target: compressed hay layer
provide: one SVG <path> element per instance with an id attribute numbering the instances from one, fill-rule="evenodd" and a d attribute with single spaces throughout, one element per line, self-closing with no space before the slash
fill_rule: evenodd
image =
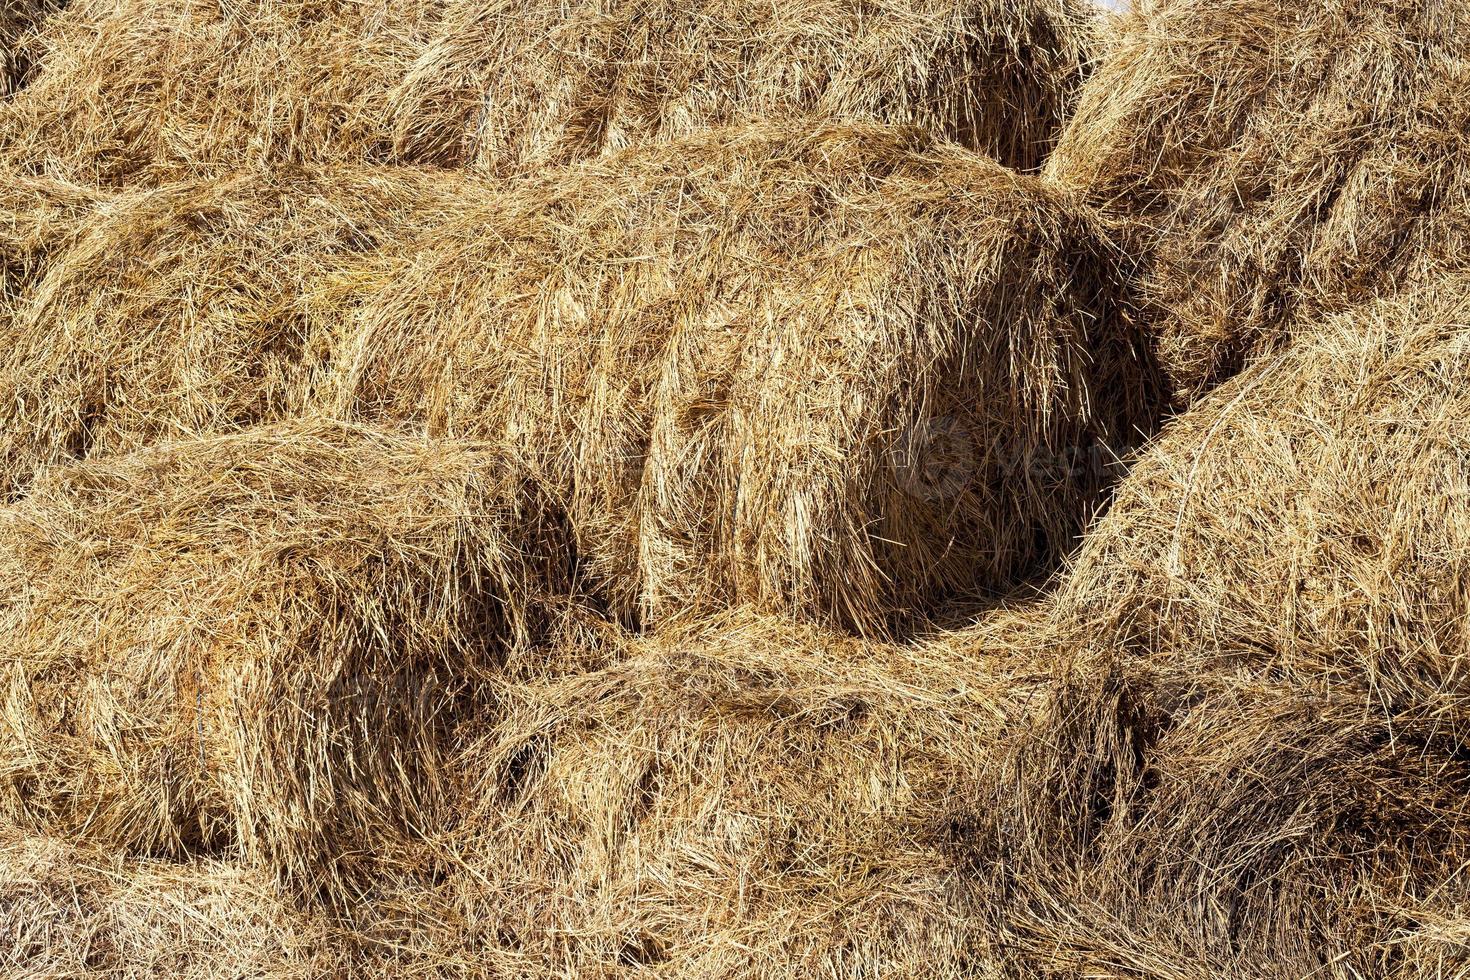
<path id="1" fill-rule="evenodd" d="M 20 166 L 102 184 L 156 183 L 160 178 L 186 177 L 203 168 L 229 168 L 253 164 L 365 162 L 386 157 L 386 96 L 424 41 L 421 32 L 440 5 L 434 0 L 244 0 L 227 4 L 190 0 L 73 0 L 34 43 L 40 63 L 28 86 L 0 111 L 0 146 Z"/>
<path id="2" fill-rule="evenodd" d="M 465 201 L 455 218 L 344 273 L 319 308 L 348 307 L 321 404 L 329 414 L 499 442 L 568 497 L 588 578 L 624 620 L 649 622 L 692 607 L 735 601 L 877 631 L 952 594 L 1007 586 L 1071 544 L 1112 476 L 1111 460 L 1138 440 L 1151 421 L 1151 369 L 1111 291 L 1114 257 L 1089 212 L 1042 183 L 909 129 L 771 126 L 723 129 Z"/>
<path id="3" fill-rule="evenodd" d="M 507 688 L 499 722 L 464 754 L 469 811 L 453 842 L 456 871 L 435 886 L 387 897 L 359 939 L 382 950 L 382 975 L 443 975 L 454 964 L 474 964 L 473 975 L 543 977 L 695 976 L 722 980 L 827 976 L 983 977 L 986 952 L 966 883 L 949 852 L 951 804 L 972 794 L 971 779 L 1025 690 L 988 675 L 955 647 L 896 648 L 839 638 L 743 614 L 615 643 L 609 666 L 580 676 Z"/>
<path id="4" fill-rule="evenodd" d="M 27 49 L 31 37 L 45 19 L 63 5 L 63 0 L 0 0 L 0 98 L 7 98 L 19 89 L 26 80 L 31 67 Z"/>
<path id="5" fill-rule="evenodd" d="M 573 3 L 441 0 L 252 0 L 223 4 L 176 0 L 76 0 L 44 33 L 44 69 L 0 118 L 0 141 L 22 165 L 111 184 L 156 180 L 161 175 L 254 163 L 476 163 L 497 172 L 527 172 L 624 145 L 739 120 L 827 114 L 842 118 L 929 126 L 1023 168 L 1039 164 L 1085 71 L 1092 28 L 1091 6 L 1081 0 L 904 0 L 877 8 L 856 0 L 814 0 L 792 5 L 732 0 L 680 4 L 642 0 L 581 0 Z"/>
<path id="6" fill-rule="evenodd" d="M 338 898 L 383 847 L 428 831 L 447 813 L 443 775 L 448 734 L 488 677 L 544 633 L 558 597 L 569 596 L 567 543 L 558 511 L 487 452 L 473 446 L 405 440 L 325 422 L 300 422 L 230 437 L 180 444 L 54 471 L 0 523 L 0 629 L 7 643 L 0 717 L 0 816 L 145 854 L 234 853 L 276 870 L 294 885 Z"/>
<path id="7" fill-rule="evenodd" d="M 285 168 L 270 174 L 249 171 L 224 180 L 183 181 L 154 191 L 123 194 L 84 210 L 88 194 L 62 182 L 23 178 L 0 195 L 12 219 L 11 233 L 0 242 L 14 261 L 16 286 L 0 330 L 0 492 L 20 493 L 43 467 L 96 453 L 126 451 L 166 440 L 231 430 L 294 413 L 308 394 L 322 350 L 313 348 L 308 295 L 335 261 L 370 250 L 387 237 L 432 224 L 456 206 L 459 183 L 450 176 L 407 169 L 334 168 L 322 172 Z"/>
<path id="8" fill-rule="evenodd" d="M 1146 977 L 1459 976 L 1470 964 L 1454 936 L 1463 934 L 1470 897 L 1462 871 L 1470 855 L 1470 706 L 1464 674 L 1470 611 L 1470 331 L 1470 283 L 1450 281 L 1319 324 L 1172 423 L 1120 487 L 1114 507 L 1089 539 L 1053 606 L 1052 656 L 1072 656 L 1038 718 L 981 801 L 983 831 L 972 840 L 974 866 L 996 885 L 995 918 L 1025 968 Z"/>
<path id="9" fill-rule="evenodd" d="M 922 126 L 1020 169 L 1036 168 L 1049 148 L 1085 72 L 1095 12 L 1080 0 L 904 0 L 876 6 L 851 0 L 815 0 L 786 4 L 729 0 L 575 0 L 496 0 L 450 0 L 431 39 L 391 96 L 395 149 L 400 157 L 446 163 L 472 162 L 496 172 L 528 172 L 544 164 L 569 162 L 628 145 L 743 121 L 792 119 L 814 114 L 840 120 Z"/>
<path id="10" fill-rule="evenodd" d="M 0 832 L 0 969 L 9 977 L 85 978 L 89 980 L 154 980 L 164 976 L 181 980 L 304 980 L 347 975 L 325 928 L 293 910 L 269 881 L 218 861 L 179 865 L 163 861 L 129 861 L 55 838 L 27 835 L 7 827 Z"/>
<path id="11" fill-rule="evenodd" d="M 1252 355 L 1289 332 L 1292 318 L 1345 307 L 1416 276 L 1429 280 L 1464 251 L 1470 157 L 1465 134 L 1470 126 L 1470 5 L 1458 0 L 1337 0 L 1309 5 L 1266 0 L 1153 0 L 1118 21 L 1119 36 L 1087 86 L 1046 172 L 1084 187 L 1092 199 L 1138 221 L 1139 290 L 1155 311 L 1162 360 L 1184 403 L 1235 372 Z"/>

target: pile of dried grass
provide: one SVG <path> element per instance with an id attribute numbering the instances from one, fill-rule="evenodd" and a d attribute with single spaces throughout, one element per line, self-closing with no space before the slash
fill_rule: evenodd
<path id="1" fill-rule="evenodd" d="M 1081 0 L 721 3 L 410 0 L 79 0 L 20 46 L 44 60 L 0 110 L 0 594 L 0 942 L 0 969 L 32 976 L 804 977 L 1327 978 L 1470 976 L 1470 278 L 1444 278 L 1470 243 L 1470 4 L 1460 0 L 1153 0 L 1128 15 L 1044 179 L 1005 169 L 1038 165 L 1085 66 Z M 1140 318 L 1150 316 L 1180 402 L 1198 400 L 1145 451 L 1051 595 L 936 639 L 899 645 L 824 631 L 831 622 L 871 636 L 990 599 L 1054 564 L 1112 491 L 1115 463 L 1152 433 L 1161 398 Z M 472 166 L 517 182 L 365 161 Z M 0 56 L 24 33 L 0 0 Z M 584 591 L 606 605 L 583 630 Z"/>
<path id="2" fill-rule="evenodd" d="M 52 178 L 32 177 L 0 170 L 0 330 L 9 331 L 9 319 L 45 266 L 50 256 L 71 246 L 96 217 L 97 210 L 106 200 L 106 195 L 91 188 Z"/>
<path id="3" fill-rule="evenodd" d="M 430 978 L 672 975 L 773 980 L 818 975 L 988 976 L 992 952 L 975 911 L 973 887 L 954 859 L 952 813 L 975 793 L 974 780 L 1004 727 L 1022 708 L 1029 683 L 989 670 L 952 642 L 892 648 L 745 614 L 733 614 L 639 638 L 608 629 L 598 637 L 599 663 L 576 675 L 533 674 L 489 681 L 496 710 L 468 722 L 463 754 L 451 765 L 460 819 L 434 842 L 375 841 L 385 860 L 347 922 L 298 911 L 268 878 L 240 865 L 195 858 L 181 864 L 100 856 L 94 848 L 0 831 L 0 934 L 15 941 L 0 962 L 34 974 L 123 979 L 148 975 L 282 977 L 383 975 Z M 591 648 L 578 642 L 565 655 L 585 657 Z"/>
<path id="4" fill-rule="evenodd" d="M 493 0 L 450 0 L 430 39 L 391 96 L 395 154 L 401 158 L 451 164 L 472 163 L 497 172 L 528 172 L 653 139 L 674 138 L 711 126 L 816 115 L 839 120 L 922 126 L 1023 170 L 1037 167 L 1048 150 L 1086 72 L 1096 11 L 1084 0 L 903 0 L 876 5 L 848 0 L 813 0 L 784 4 L 738 0 Z"/>
<path id="5" fill-rule="evenodd" d="M 419 32 L 434 19 L 439 0 L 233 0 L 229 4 L 188 0 L 73 0 L 33 44 L 41 61 L 30 82 L 0 113 L 0 144 L 18 166 L 106 185 L 136 184 L 192 176 L 195 171 L 260 164 L 362 162 L 387 156 L 387 95 L 427 38 Z"/>
<path id="6" fill-rule="evenodd" d="M 967 881 L 950 852 L 952 804 L 973 795 L 971 781 L 1026 689 L 992 675 L 954 646 L 894 647 L 842 638 L 741 614 L 615 642 L 609 665 L 587 674 L 509 687 L 500 693 L 504 712 L 462 759 L 471 809 L 453 840 L 457 870 L 441 883 L 386 900 L 360 940 L 381 950 L 386 975 L 555 977 L 692 976 L 727 979 L 890 975 L 923 978 L 983 976 L 987 953 Z"/>
<path id="7" fill-rule="evenodd" d="M 1139 441 L 1152 420 L 1151 368 L 1114 293 L 1114 255 L 1088 210 L 1044 184 L 910 129 L 770 125 L 720 130 L 636 151 L 463 202 L 460 214 L 343 275 L 321 308 L 348 307 L 323 410 L 344 417 L 502 443 L 568 497 L 589 577 L 624 620 L 650 622 L 678 611 L 736 601 L 875 631 L 953 594 L 1006 587 L 1070 544 L 1109 484 L 1113 457 Z"/>
<path id="8" fill-rule="evenodd" d="M 0 828 L 0 970 L 9 978 L 67 978 L 91 980 L 301 980 L 349 975 L 326 927 L 292 909 L 270 881 L 214 860 L 180 864 L 157 860 L 132 861 L 55 838 L 28 835 Z"/>
<path id="9" fill-rule="evenodd" d="M 24 84 L 31 68 L 27 49 L 35 32 L 47 17 L 63 6 L 64 0 L 0 0 L 0 99 L 8 98 Z"/>
<path id="10" fill-rule="evenodd" d="M 1298 336 L 1289 350 L 1257 364 L 1165 430 L 1120 488 L 1115 506 L 1091 537 L 1054 602 L 1056 657 L 1072 651 L 1049 700 L 998 774 L 972 845 L 974 866 L 996 886 L 990 909 L 1024 969 L 1158 978 L 1460 976 L 1470 961 L 1454 940 L 1470 922 L 1470 892 L 1463 874 L 1470 856 L 1470 715 L 1465 654 L 1470 634 L 1470 282 L 1451 281 L 1358 310 Z"/>
<path id="11" fill-rule="evenodd" d="M 110 184 L 149 182 L 200 170 L 256 163 L 476 163 L 497 172 L 529 172 L 631 143 L 739 120 L 826 114 L 837 118 L 926 125 L 1021 167 L 1035 167 L 1050 146 L 1087 68 L 1094 13 L 1084 0 L 907 0 L 875 10 L 853 0 L 813 0 L 784 6 L 736 0 L 697 4 L 625 0 L 535 4 L 449 0 L 249 0 L 228 4 L 172 0 L 76 0 L 36 42 L 45 66 L 0 116 L 0 142 L 22 166 Z"/>
<path id="12" fill-rule="evenodd" d="M 1234 373 L 1246 360 L 1287 333 L 1292 317 L 1360 302 L 1420 271 L 1430 280 L 1445 264 L 1458 264 L 1467 242 L 1463 216 L 1470 208 L 1470 143 L 1470 5 L 1458 0 L 1335 0 L 1307 5 L 1270 0 L 1151 0 L 1118 21 L 1119 36 L 1090 82 L 1047 167 L 1048 174 L 1081 185 L 1096 202 L 1138 219 L 1139 288 L 1156 313 L 1161 355 L 1184 402 Z"/>
<path id="13" fill-rule="evenodd" d="M 430 831 L 454 809 L 443 774 L 453 724 L 477 705 L 486 681 L 543 634 L 570 592 L 569 546 L 560 512 L 497 458 L 476 446 L 407 440 L 326 422 L 301 422 L 229 437 L 175 445 L 53 471 L 0 520 L 0 627 L 7 644 L 0 695 L 0 815 L 53 833 L 79 835 L 134 852 L 158 855 L 235 853 L 278 872 L 301 890 L 347 897 L 380 850 Z"/>
<path id="14" fill-rule="evenodd" d="M 0 493 L 17 494 L 48 464 L 195 435 L 231 430 L 294 412 L 306 400 L 322 350 L 312 348 L 309 296 L 334 261 L 372 249 L 382 240 L 438 221 L 457 206 L 459 183 L 453 176 L 405 169 L 332 168 L 312 170 L 287 168 L 271 172 L 245 172 L 224 180 L 189 181 L 117 196 L 101 207 L 85 208 L 98 196 L 58 181 L 22 178 L 0 194 L 11 223 L 0 236 L 16 287 L 0 323 Z"/>

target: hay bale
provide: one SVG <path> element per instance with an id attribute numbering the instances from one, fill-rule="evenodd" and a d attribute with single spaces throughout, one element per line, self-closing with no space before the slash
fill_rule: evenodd
<path id="1" fill-rule="evenodd" d="M 497 172 L 528 172 L 654 139 L 676 138 L 706 127 L 816 115 L 844 121 L 916 125 L 949 137 L 1015 168 L 1035 169 L 1049 149 L 1087 69 L 1095 10 L 1081 0 L 904 0 L 875 7 L 846 0 L 776 4 L 738 0 L 593 0 L 490 3 L 452 0 L 430 40 L 391 95 L 395 149 L 400 157 L 450 164 L 470 162 Z"/>
<path id="2" fill-rule="evenodd" d="M 1053 606 L 1059 632 L 1051 653 L 1065 664 L 1051 695 L 980 801 L 983 831 L 972 843 L 974 865 L 996 888 L 995 917 L 1026 967 L 1156 977 L 1416 976 L 1405 964 L 1455 961 L 1443 938 L 1470 905 L 1462 870 L 1470 859 L 1470 704 L 1463 665 L 1470 625 L 1470 450 L 1464 420 L 1470 411 L 1470 281 L 1449 281 L 1319 324 L 1173 422 L 1120 486 L 1114 507 L 1090 537 Z"/>
<path id="3" fill-rule="evenodd" d="M 841 118 L 929 126 L 1018 166 L 1035 167 L 1049 146 L 1086 69 L 1093 14 L 1085 0 L 906 0 L 875 8 L 851 0 L 780 5 L 734 0 L 697 4 L 622 0 L 579 3 L 248 0 L 222 4 L 177 0 L 77 0 L 45 31 L 45 69 L 0 120 L 0 140 L 22 164 L 112 184 L 156 181 L 161 176 L 256 163 L 477 163 L 494 171 L 527 173 L 625 144 L 739 120 L 830 114 Z"/>
<path id="4" fill-rule="evenodd" d="M 1419 697 L 1453 678 L 1468 594 L 1462 582 L 1467 472 L 1460 457 L 1467 395 L 1460 383 L 1470 366 L 1470 281 L 1452 278 L 1320 323 L 1194 412 L 1178 417 L 1139 460 L 1118 492 L 1114 508 L 1091 535 L 1057 600 L 1065 618 L 1127 618 L 1129 633 L 1154 638 L 1161 648 L 1184 652 L 1201 637 L 1233 638 L 1251 667 L 1272 663 L 1291 674 L 1354 681 L 1372 677 L 1387 698 Z M 1204 659 L 1193 665 L 1210 672 L 1222 663 Z"/>
<path id="5" fill-rule="evenodd" d="M 64 977 L 94 980 L 142 980 L 166 976 L 188 980 L 298 980 L 343 975 L 344 963 L 325 926 L 293 910 L 271 882 L 237 867 L 211 860 L 180 865 L 160 860 L 133 861 L 52 837 L 34 836 L 7 827 L 0 834 L 0 967 L 10 977 Z"/>
<path id="6" fill-rule="evenodd" d="M 24 85 L 31 68 L 28 46 L 34 33 L 52 13 L 64 6 L 64 0 L 0 0 L 0 99 L 8 98 Z"/>
<path id="7" fill-rule="evenodd" d="M 0 817 L 146 855 L 234 854 L 278 872 L 294 889 L 348 898 L 381 851 L 430 831 L 451 807 L 443 777 L 449 733 L 491 676 L 546 631 L 555 597 L 568 596 L 569 551 L 559 512 L 501 461 L 476 446 L 407 440 L 325 422 L 302 422 L 56 469 L 0 522 L 0 630 L 7 639 L 0 724 Z"/>
<path id="8" fill-rule="evenodd" d="M 422 42 L 418 32 L 438 5 L 424 0 L 248 0 L 207 4 L 192 0 L 73 0 L 38 39 L 44 67 L 0 116 L 0 145 L 19 166 L 117 187 L 195 176 L 200 171 L 263 164 L 363 162 L 382 159 L 388 149 L 383 123 L 387 93 Z"/>
<path id="9" fill-rule="evenodd" d="M 458 183 L 443 175 L 409 169 L 283 169 L 243 173 L 221 180 L 185 181 L 152 191 L 120 194 L 100 208 L 82 212 L 72 199 L 88 194 L 52 180 L 44 197 L 31 188 L 45 181 L 26 178 L 0 194 L 0 206 L 19 196 L 28 210 L 0 246 L 17 257 L 17 281 L 24 283 L 0 329 L 0 493 L 20 493 L 49 464 L 271 421 L 297 409 L 309 390 L 320 350 L 313 347 L 308 296 L 315 282 L 336 259 L 366 251 L 391 234 L 430 223 L 454 206 Z M 36 243 L 66 235 L 65 248 L 41 249 Z M 71 212 L 37 206 L 61 200 Z"/>
<path id="10" fill-rule="evenodd" d="M 628 641 L 604 669 L 574 677 L 520 685 L 503 691 L 504 713 L 462 759 L 469 813 L 453 842 L 458 869 L 439 885 L 383 902 L 379 924 L 363 933 L 364 945 L 385 948 L 384 974 L 433 973 L 440 964 L 472 963 L 486 975 L 631 977 L 650 974 L 751 980 L 819 976 L 983 977 L 986 952 L 966 882 L 948 851 L 950 807 L 971 793 L 970 781 L 1025 689 L 1007 685 L 953 648 L 900 648 L 840 638 L 747 615 L 735 614 Z"/>
<path id="11" fill-rule="evenodd" d="M 1089 212 L 1047 185 L 910 129 L 765 125 L 715 131 L 468 200 L 452 219 L 343 275 L 322 309 L 353 305 L 334 350 L 323 410 L 351 418 L 503 443 L 568 497 L 588 578 L 625 620 L 649 622 L 691 607 L 737 601 L 877 632 L 955 593 L 1007 587 L 1068 546 L 1108 485 L 1114 459 L 1151 424 L 1151 368 L 1113 294 L 1113 253 Z"/>
<path id="12" fill-rule="evenodd" d="M 1343 309 L 1418 275 L 1429 281 L 1464 251 L 1470 116 L 1470 6 L 1458 0 L 1337 0 L 1307 5 L 1264 0 L 1154 0 L 1121 17 L 1108 55 L 1092 77 L 1047 166 L 1047 174 L 1083 187 L 1093 201 L 1136 219 L 1139 289 L 1154 311 L 1162 359 L 1183 404 L 1234 373 L 1252 356 L 1288 334 L 1293 319 Z"/>

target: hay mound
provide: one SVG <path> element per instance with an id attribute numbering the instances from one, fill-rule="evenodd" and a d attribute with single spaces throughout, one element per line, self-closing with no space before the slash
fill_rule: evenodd
<path id="1" fill-rule="evenodd" d="M 125 451 L 165 440 L 235 429 L 295 412 L 307 395 L 321 351 L 312 347 L 308 294 L 333 261 L 372 249 L 382 238 L 432 223 L 455 205 L 457 181 L 431 172 L 342 168 L 311 171 L 285 168 L 270 174 L 247 172 L 227 179 L 181 182 L 153 191 L 119 195 L 100 210 L 80 211 L 75 199 L 86 194 L 60 182 L 25 179 L 0 194 L 0 205 L 18 198 L 25 209 L 0 244 L 16 258 L 18 293 L 0 329 L 0 492 L 20 493 L 44 466 L 97 453 Z M 65 236 L 67 247 L 43 249 L 46 240 Z"/>
<path id="2" fill-rule="evenodd" d="M 1184 402 L 1222 380 L 1289 330 L 1293 317 L 1363 301 L 1411 276 L 1431 279 L 1464 251 L 1470 153 L 1465 134 L 1470 127 L 1470 5 L 1458 0 L 1336 0 L 1308 5 L 1265 0 L 1154 0 L 1119 20 L 1119 37 L 1088 86 L 1047 167 L 1048 174 L 1082 186 L 1093 200 L 1138 219 L 1139 288 L 1155 310 L 1163 360 Z"/>
<path id="3" fill-rule="evenodd" d="M 1036 168 L 1049 148 L 1087 68 L 1095 11 L 1080 0 L 908 0 L 875 6 L 843 0 L 777 4 L 732 0 L 580 0 L 576 2 L 451 0 L 427 45 L 391 95 L 395 150 L 400 157 L 448 164 L 471 163 L 499 172 L 528 172 L 654 139 L 679 137 L 710 126 L 817 115 L 844 121 L 916 125 L 941 133 L 1017 169 Z"/>
<path id="4" fill-rule="evenodd" d="M 189 0 L 72 0 L 63 14 L 52 19 L 38 42 L 41 67 L 0 117 L 0 143 L 18 165 L 112 186 L 191 177 L 196 171 L 258 164 L 366 162 L 384 157 L 389 150 L 382 124 L 387 112 L 386 95 L 423 42 L 418 31 L 439 5 L 425 0 L 245 0 L 222 4 Z"/>
<path id="5" fill-rule="evenodd" d="M 1132 446 L 1151 422 L 1151 369 L 1108 285 L 1115 280 L 1112 252 L 1087 211 L 1045 185 L 915 131 L 886 128 L 762 126 L 715 131 L 466 201 L 455 218 L 345 274 L 321 308 L 356 305 L 334 350 L 326 411 L 504 444 L 568 496 L 587 572 L 624 620 L 648 622 L 688 608 L 737 601 L 876 631 L 951 594 L 1009 585 L 1070 544 L 1110 480 L 1114 456 Z"/>
<path id="6" fill-rule="evenodd" d="M 74 834 L 138 853 L 169 855 L 237 853 L 307 890 L 342 896 L 388 843 L 429 831 L 448 810 L 443 777 L 448 733 L 461 713 L 473 709 L 486 678 L 545 631 L 555 597 L 570 595 L 568 545 L 559 512 L 497 459 L 476 446 L 410 441 L 324 422 L 303 422 L 55 470 L 0 523 L 0 630 L 7 642 L 0 723 L 0 815 L 58 834 Z"/>
<path id="7" fill-rule="evenodd" d="M 1018 166 L 1035 167 L 1052 141 L 1086 68 L 1093 15 L 1085 0 L 906 0 L 881 7 L 845 0 L 779 5 L 732 0 L 695 4 L 626 0 L 571 3 L 251 0 L 222 4 L 175 0 L 76 0 L 46 30 L 44 68 L 0 120 L 0 140 L 23 165 L 110 184 L 146 182 L 197 170 L 260 163 L 477 163 L 498 172 L 533 172 L 547 163 L 571 161 L 626 144 L 740 120 L 827 114 L 841 118 L 928 126 Z"/>
<path id="8" fill-rule="evenodd" d="M 16 92 L 25 83 L 31 67 L 27 47 L 33 34 L 49 15 L 62 6 L 61 0 L 0 0 L 0 99 L 7 98 Z"/>
<path id="9" fill-rule="evenodd" d="M 179 865 L 163 861 L 129 861 L 54 838 L 26 835 L 8 827 L 0 831 L 0 969 L 9 977 L 62 977 L 92 980 L 152 980 L 161 976 L 188 980 L 298 980 L 347 975 L 324 927 L 292 910 L 270 882 L 226 864 L 210 861 Z"/>
<path id="10" fill-rule="evenodd" d="M 979 976 L 985 952 L 964 878 L 948 851 L 950 805 L 973 792 L 969 782 L 1022 694 L 949 648 L 888 648 L 737 614 L 623 643 L 614 663 L 590 674 L 507 689 L 497 726 L 468 750 L 460 766 L 474 781 L 464 796 L 475 802 L 456 838 L 458 871 L 439 886 L 383 904 L 380 924 L 361 938 L 400 958 L 385 973 L 434 973 L 445 964 L 472 962 L 485 974 L 540 977 L 661 975 L 736 978 L 887 975 L 957 978 Z"/>
<path id="11" fill-rule="evenodd" d="M 992 908 L 1025 964 L 1144 977 L 1421 976 L 1410 965 L 1469 963 L 1448 937 L 1463 929 L 1470 896 L 1462 871 L 1470 857 L 1470 700 L 1464 655 L 1470 636 L 1470 338 L 1470 282 L 1447 282 L 1320 324 L 1285 352 L 1262 361 L 1170 426 L 1121 486 L 1114 507 L 1085 545 L 1053 611 L 1070 636 L 1053 649 L 1073 654 L 1039 719 L 998 772 L 972 858 L 998 889 Z"/>

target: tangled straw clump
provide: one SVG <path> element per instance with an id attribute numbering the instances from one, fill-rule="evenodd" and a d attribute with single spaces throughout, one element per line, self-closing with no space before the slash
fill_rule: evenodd
<path id="1" fill-rule="evenodd" d="M 387 154 L 382 125 L 386 94 L 423 39 L 419 32 L 439 5 L 433 0 L 245 0 L 223 4 L 191 0 L 72 0 L 64 14 L 51 20 L 36 46 L 39 63 L 29 84 L 0 113 L 0 148 L 17 166 L 116 187 L 196 176 L 199 171 L 263 165 L 367 162 Z"/>
<path id="2" fill-rule="evenodd" d="M 1008 586 L 1070 543 L 1101 498 L 1117 458 L 1151 425 L 1151 367 L 1114 292 L 1114 253 L 1088 211 L 1044 184 L 911 129 L 771 125 L 717 130 L 466 200 L 453 218 L 344 272 L 318 306 L 344 310 L 322 410 L 343 417 L 501 443 L 568 498 L 588 578 L 626 621 L 648 623 L 685 609 L 734 601 L 878 632 L 948 595 Z"/>
<path id="3" fill-rule="evenodd" d="M 1199 395 L 1289 332 L 1293 318 L 1347 308 L 1415 276 L 1428 282 L 1459 261 L 1466 239 L 1470 65 L 1470 6 L 1458 0 L 1337 0 L 1308 4 L 1263 0 L 1153 0 L 1118 20 L 1118 34 L 1061 138 L 1047 173 L 1082 187 L 1093 201 L 1137 220 L 1138 289 L 1153 310 L 1161 357 L 1183 402 Z"/>
<path id="4" fill-rule="evenodd" d="M 173 0 L 77 0 L 49 24 L 40 45 L 43 67 L 0 117 L 0 145 L 18 165 L 115 185 L 191 175 L 197 171 L 269 163 L 475 163 L 496 172 L 531 173 L 548 163 L 573 161 L 612 148 L 735 121 L 826 114 L 846 119 L 927 125 L 1018 166 L 1035 167 L 1050 144 L 1087 66 L 1093 14 L 1084 0 L 906 0 L 877 8 L 857 0 L 815 0 L 779 5 L 741 0 L 680 4 L 639 0 L 579 0 L 573 3 L 439 0 L 247 0 L 226 4 Z"/>
<path id="5" fill-rule="evenodd" d="M 222 862 L 200 861 L 182 865 L 160 860 L 130 860 L 53 837 L 27 835 L 7 827 L 0 831 L 0 937 L 0 968 L 10 977 L 62 977 L 92 980 L 150 980 L 165 976 L 182 980 L 313 980 L 343 975 L 344 962 L 325 927 L 293 909 L 269 880 Z"/>
<path id="6" fill-rule="evenodd" d="M 19 494 L 46 465 L 279 419 L 300 410 L 325 351 L 314 346 L 309 295 L 332 264 L 413 228 L 433 224 L 457 206 L 459 182 L 448 175 L 404 169 L 335 168 L 324 170 L 286 169 L 170 184 L 157 190 L 122 194 L 93 205 L 93 195 L 63 182 L 24 177 L 0 195 L 0 206 L 18 197 L 12 234 L 0 241 L 15 258 L 17 287 L 0 332 L 0 491 Z M 65 239 L 65 249 L 46 248 L 49 239 Z"/>
<path id="7" fill-rule="evenodd" d="M 0 0 L 0 98 L 9 97 L 24 84 L 30 69 L 30 63 L 26 48 L 33 34 L 46 18 L 62 6 L 62 0 Z"/>
<path id="8" fill-rule="evenodd" d="M 234 853 L 276 871 L 301 892 L 348 897 L 381 850 L 429 832 L 454 806 L 443 775 L 453 725 L 476 705 L 485 682 L 549 632 L 553 615 L 571 594 L 570 547 L 559 510 L 499 459 L 476 446 L 412 441 L 327 422 L 301 422 L 230 437 L 181 444 L 53 471 L 0 523 L 0 630 L 8 639 L 0 707 L 0 815 L 60 834 L 75 834 L 135 853 L 169 855 Z"/>
<path id="9" fill-rule="evenodd" d="M 1470 447 L 1463 422 L 1470 413 L 1470 283 L 1449 280 L 1300 331 L 1289 349 L 1260 362 L 1169 427 L 1120 487 L 1114 508 L 1094 531 L 1052 606 L 1063 635 L 1054 649 L 1072 652 L 1046 705 L 996 776 L 986 832 L 976 836 L 972 858 L 997 887 L 993 913 L 1026 964 L 1083 973 L 1101 969 L 1136 977 L 1453 976 L 1470 968 L 1461 937 L 1470 915 L 1463 870 L 1470 858 L 1470 704 L 1464 675 L 1470 595 Z"/>
<path id="10" fill-rule="evenodd" d="M 35 177 L 0 171 L 0 329 L 9 330 L 9 319 L 47 263 L 48 257 L 71 246 L 89 224 L 108 195 L 89 187 L 51 178 Z"/>
<path id="11" fill-rule="evenodd" d="M 526 172 L 649 141 L 683 136 L 707 127 L 814 115 L 851 122 L 877 122 L 925 127 L 1019 169 L 1035 169 L 1050 146 L 1087 68 L 1095 10 L 1080 0 L 912 0 L 876 5 L 846 0 L 810 0 L 786 5 L 735 0 L 579 0 L 575 2 L 450 0 L 431 38 L 390 96 L 395 150 L 400 158 L 476 165 L 498 172 Z"/>
<path id="12" fill-rule="evenodd" d="M 949 801 L 971 794 L 970 780 L 1023 693 L 951 648 L 895 647 L 847 639 L 739 613 L 621 641 L 622 650 L 602 670 L 508 688 L 497 724 L 468 746 L 462 763 L 470 809 L 450 845 L 459 855 L 456 872 L 437 886 L 383 902 L 378 930 L 363 937 L 402 958 L 382 972 L 439 975 L 446 963 L 474 963 L 469 975 L 546 977 L 663 975 L 735 978 L 896 975 L 928 978 L 984 976 L 986 951 L 965 880 L 950 855 Z"/>

